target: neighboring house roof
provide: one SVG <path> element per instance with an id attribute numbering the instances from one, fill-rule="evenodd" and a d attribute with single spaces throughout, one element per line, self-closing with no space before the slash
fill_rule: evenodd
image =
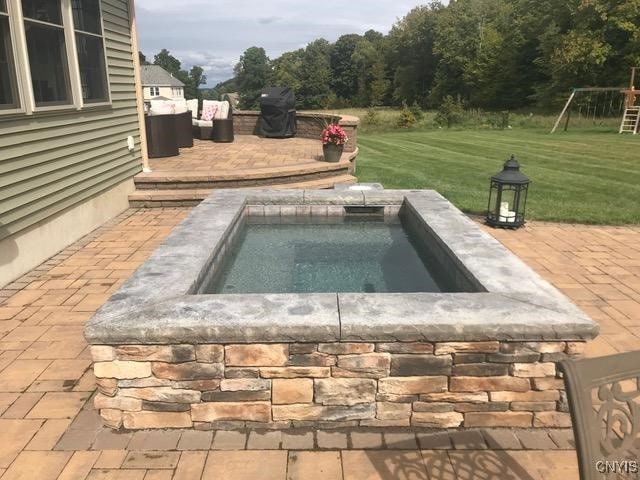
<path id="1" fill-rule="evenodd" d="M 141 65 L 141 81 L 143 87 L 157 86 L 160 87 L 184 87 L 184 83 L 178 79 L 158 65 Z"/>

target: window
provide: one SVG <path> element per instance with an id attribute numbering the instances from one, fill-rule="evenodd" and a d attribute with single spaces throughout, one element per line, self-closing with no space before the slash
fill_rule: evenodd
<path id="1" fill-rule="evenodd" d="M 110 99 L 104 36 L 100 0 L 0 0 L 0 115 L 21 112 L 28 114 L 42 110 L 77 108 L 108 103 Z"/>
<path id="2" fill-rule="evenodd" d="M 72 104 L 72 98 L 63 22 L 60 1 L 42 0 L 22 0 L 26 40 L 35 106 L 48 106 Z"/>
<path id="3" fill-rule="evenodd" d="M 11 34 L 6 0 L 0 0 L 0 110 L 14 109 L 19 108 L 16 73 L 15 65 L 12 52 Z"/>
<path id="4" fill-rule="evenodd" d="M 108 92 L 104 52 L 104 40 L 102 34 L 99 0 L 72 0 L 72 7 L 75 36 L 82 95 L 84 102 L 89 103 L 104 102 L 108 100 Z"/>
<path id="5" fill-rule="evenodd" d="M 62 25 L 62 15 L 61 11 L 60 0 L 22 0 L 22 4 L 23 16 L 39 21 L 61 25 Z"/>
<path id="6" fill-rule="evenodd" d="M 154 86 L 150 87 L 150 96 L 152 97 L 159 96 L 160 94 L 159 87 L 152 87 Z"/>

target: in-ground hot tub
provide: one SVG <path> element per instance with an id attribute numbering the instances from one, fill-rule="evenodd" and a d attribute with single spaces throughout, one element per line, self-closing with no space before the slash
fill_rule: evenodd
<path id="1" fill-rule="evenodd" d="M 214 193 L 191 213 L 91 320 L 86 329 L 99 390 L 94 402 L 107 426 L 131 428 L 245 428 L 307 426 L 403 426 L 444 427 L 506 426 L 533 427 L 569 426 L 561 381 L 554 362 L 582 352 L 584 342 L 596 335 L 598 325 L 435 191 L 293 191 L 221 190 Z"/>
<path id="2" fill-rule="evenodd" d="M 442 263 L 434 254 L 432 241 L 422 234 L 408 214 L 384 216 L 384 207 L 367 209 L 346 207 L 343 214 L 324 217 L 308 216 L 246 216 L 230 254 L 225 254 L 221 263 L 215 265 L 211 280 L 198 288 L 199 293 L 311 293 L 382 292 L 391 293 L 475 291 L 468 280 L 463 284 L 456 283 L 455 270 Z"/>

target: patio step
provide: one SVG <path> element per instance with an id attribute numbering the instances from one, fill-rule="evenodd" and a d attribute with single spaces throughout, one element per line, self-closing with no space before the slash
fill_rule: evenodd
<path id="1" fill-rule="evenodd" d="M 208 172 L 188 171 L 181 172 L 154 170 L 153 172 L 137 174 L 134 179 L 137 190 L 176 190 L 183 189 L 190 190 L 199 189 L 258 187 L 268 187 L 285 184 L 291 184 L 309 181 L 329 179 L 337 176 L 348 175 L 353 166 L 348 155 L 343 155 L 343 159 L 336 163 L 330 163 L 320 162 L 272 167 L 218 171 L 213 174 Z"/>
<path id="2" fill-rule="evenodd" d="M 198 188 L 192 189 L 180 188 L 178 189 L 147 189 L 137 190 L 129 195 L 129 206 L 137 208 L 144 207 L 148 208 L 155 207 L 188 206 L 195 206 L 207 197 L 216 188 Z M 330 177 L 289 183 L 269 184 L 266 188 L 281 189 L 331 189 L 337 184 L 352 184 L 357 183 L 357 178 L 348 174 L 343 174 Z M 243 187 L 246 188 L 262 188 L 261 187 Z"/>

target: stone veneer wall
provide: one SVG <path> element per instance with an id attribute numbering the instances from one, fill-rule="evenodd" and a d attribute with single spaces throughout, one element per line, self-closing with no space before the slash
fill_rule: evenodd
<path id="1" fill-rule="evenodd" d="M 354 343 L 208 344 L 91 346 L 98 389 L 94 402 L 107 426 L 130 429 L 159 428 L 235 429 L 244 428 L 412 426 L 438 428 L 469 427 L 567 427 L 571 425 L 561 378 L 554 362 L 583 353 L 584 342 L 522 342 L 484 341 L 480 342 Z"/>
<path id="2" fill-rule="evenodd" d="M 354 152 L 357 147 L 357 130 L 359 123 L 359 118 L 352 116 L 324 114 L 323 113 L 297 112 L 297 132 L 296 136 L 303 138 L 315 139 L 320 140 L 320 136 L 323 129 L 327 124 L 337 121 L 345 130 L 349 139 L 344 149 L 345 152 Z M 260 115 L 259 111 L 238 111 L 233 113 L 234 133 L 240 135 L 257 135 Z"/>

